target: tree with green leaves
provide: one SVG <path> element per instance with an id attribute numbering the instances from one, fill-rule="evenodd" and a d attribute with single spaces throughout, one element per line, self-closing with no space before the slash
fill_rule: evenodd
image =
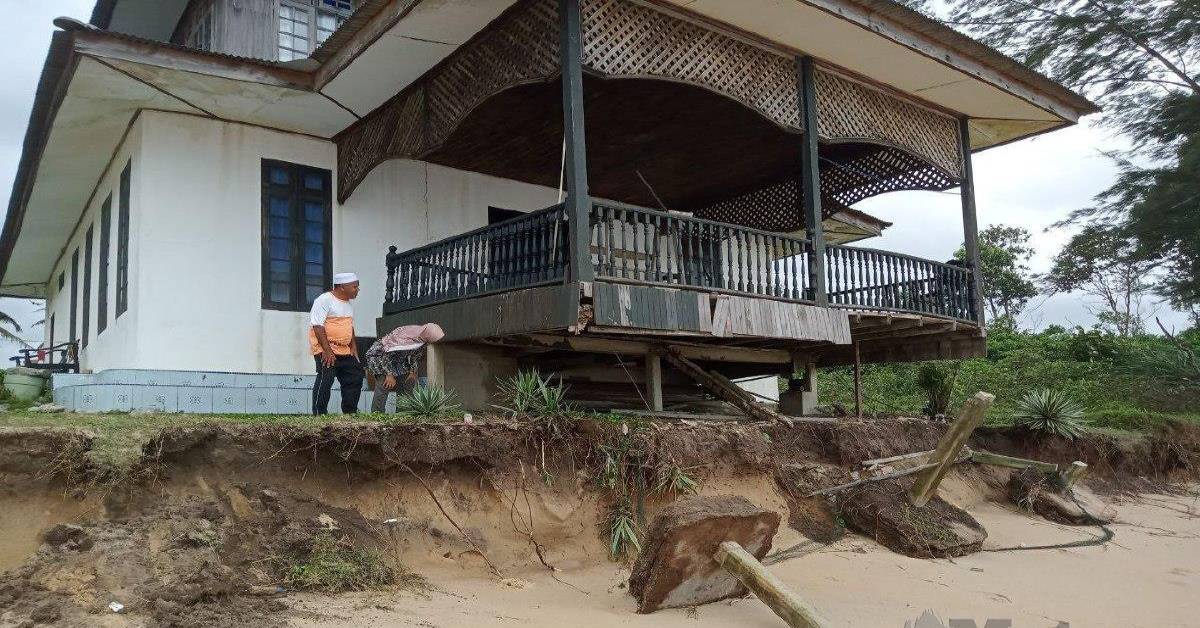
<path id="1" fill-rule="evenodd" d="M 1091 224 L 1120 229 L 1135 246 L 1133 254 L 1148 262 L 1163 262 L 1166 272 L 1160 273 L 1156 289 L 1180 309 L 1195 311 L 1200 305 L 1200 73 L 1200 0 L 903 0 L 906 4 L 1007 53 L 1092 98 L 1105 110 L 1101 122 L 1130 139 L 1132 149 L 1112 156 L 1121 168 L 1117 181 L 1097 198 L 1096 205 L 1074 211 L 1063 224 Z"/>
<path id="2" fill-rule="evenodd" d="M 1145 332 L 1146 311 L 1143 306 L 1153 291 L 1153 274 L 1159 262 L 1140 257 L 1137 253 L 1137 244 L 1126 235 L 1122 229 L 1093 224 L 1085 227 L 1070 240 L 1054 259 L 1051 269 L 1044 279 L 1051 293 L 1080 291 L 1097 298 L 1103 306 L 1095 314 L 1103 327 L 1124 338 Z"/>
<path id="3" fill-rule="evenodd" d="M 1033 252 L 1028 245 L 1030 234 L 1025 228 L 1002 225 L 994 225 L 980 232 L 980 271 L 982 278 L 982 296 L 993 322 L 1001 317 L 1014 321 L 1031 298 L 1038 294 L 1033 275 L 1028 264 Z M 965 247 L 955 252 L 955 259 L 965 261 Z"/>

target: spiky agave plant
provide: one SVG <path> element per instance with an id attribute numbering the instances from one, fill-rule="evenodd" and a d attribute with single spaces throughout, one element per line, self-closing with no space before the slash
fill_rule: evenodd
<path id="1" fill-rule="evenodd" d="M 499 381 L 499 396 L 504 405 L 495 403 L 495 407 L 508 412 L 515 416 L 558 417 L 574 413 L 577 409 L 566 400 L 567 387 L 559 377 L 556 384 L 554 375 L 542 376 L 537 370 L 519 371 L 515 376 Z"/>
<path id="2" fill-rule="evenodd" d="M 411 419 L 431 419 L 444 417 L 456 413 L 461 409 L 456 400 L 455 394 L 440 387 L 418 386 L 409 393 L 397 396 L 396 409 L 396 416 Z"/>
<path id="3" fill-rule="evenodd" d="M 1069 439 L 1074 439 L 1082 435 L 1084 424 L 1082 407 L 1063 391 L 1050 389 L 1040 389 L 1029 392 L 1017 404 L 1014 414 L 1015 424 L 1033 432 L 1059 436 Z"/>

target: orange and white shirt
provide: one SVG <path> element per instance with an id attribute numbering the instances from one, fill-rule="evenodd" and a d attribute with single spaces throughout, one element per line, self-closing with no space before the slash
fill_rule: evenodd
<path id="1" fill-rule="evenodd" d="M 311 325 L 324 327 L 331 349 L 335 355 L 356 355 L 354 339 L 353 310 L 350 302 L 339 299 L 331 292 L 325 292 L 315 300 L 311 312 Z M 310 326 L 309 337 L 312 354 L 317 356 L 323 352 L 314 330 Z"/>

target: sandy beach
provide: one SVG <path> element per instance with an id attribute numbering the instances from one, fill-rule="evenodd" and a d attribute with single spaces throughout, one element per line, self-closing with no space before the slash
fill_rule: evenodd
<path id="1" fill-rule="evenodd" d="M 1193 494 L 1142 496 L 1108 501 L 1116 517 L 1114 541 L 1102 546 L 1026 551 L 983 552 L 957 559 L 923 560 L 896 555 L 867 538 L 854 534 L 810 554 L 776 564 L 771 569 L 838 626 L 901 628 L 929 609 L 942 619 L 973 619 L 982 627 L 988 618 L 1011 619 L 1014 627 L 1111 626 L 1158 628 L 1197 626 L 1200 608 L 1200 496 Z M 521 626 L 525 628 L 627 626 L 657 628 L 711 626 L 781 627 L 782 622 L 753 597 L 688 609 L 669 610 L 637 616 L 634 601 L 624 586 L 630 571 L 615 562 L 563 570 L 554 580 L 545 569 L 505 574 L 509 579 L 483 578 L 476 564 L 464 565 L 448 558 L 442 568 L 421 565 L 431 587 L 427 592 L 378 593 L 336 597 L 300 596 L 292 599 L 293 608 L 301 612 L 291 625 L 308 628 L 343 626 Z M 1093 537 L 1098 529 L 1062 526 L 1010 507 L 980 500 L 966 506 L 990 533 L 984 549 L 1064 543 Z M 776 538 L 775 548 L 786 548 L 806 539 L 785 527 Z"/>

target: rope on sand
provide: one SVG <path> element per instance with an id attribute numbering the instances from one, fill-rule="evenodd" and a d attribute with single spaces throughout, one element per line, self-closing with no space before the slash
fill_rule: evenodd
<path id="1" fill-rule="evenodd" d="M 1019 546 L 996 548 L 982 548 L 980 552 L 992 552 L 1061 549 L 1104 545 L 1115 538 L 1115 533 L 1103 523 L 1090 524 L 1103 530 L 1103 535 L 1082 540 L 1058 544 L 1034 546 Z M 1072 492 L 1071 499 L 1081 510 L 1087 516 L 1096 522 L 1101 520 L 1091 514 L 1078 500 Z"/>

